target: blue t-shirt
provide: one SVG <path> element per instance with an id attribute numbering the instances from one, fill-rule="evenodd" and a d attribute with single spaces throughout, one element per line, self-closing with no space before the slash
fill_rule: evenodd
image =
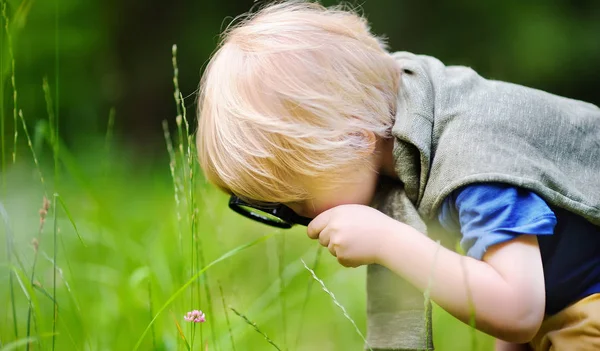
<path id="1" fill-rule="evenodd" d="M 447 231 L 462 233 L 461 246 L 468 256 L 481 260 L 489 247 L 512 239 L 522 234 L 537 235 L 544 271 L 546 290 L 546 314 L 554 314 L 578 300 L 595 293 L 600 293 L 600 228 L 581 217 L 562 209 L 549 207 L 546 202 L 534 193 L 525 189 L 497 183 L 482 183 L 467 186 L 457 190 L 444 200 L 438 218 L 440 223 Z"/>

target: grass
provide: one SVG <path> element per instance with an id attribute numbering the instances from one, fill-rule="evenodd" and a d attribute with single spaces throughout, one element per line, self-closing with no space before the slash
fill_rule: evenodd
<path id="1" fill-rule="evenodd" d="M 258 333 L 270 344 L 276 349 L 280 351 L 282 351 L 282 349 L 273 342 L 258 326 L 247 317 L 233 308 L 234 307 L 230 307 L 231 310 L 238 316 L 243 319 L 245 323 L 249 325 Z"/>
<path id="2" fill-rule="evenodd" d="M 18 104 L 15 73 L 15 63 L 13 50 L 12 39 L 10 32 L 10 22 L 7 13 L 6 6 L 7 8 L 6 2 L 2 1 L 2 17 L 4 21 L 4 29 L 6 37 L 6 46 L 8 50 L 9 62 L 11 69 L 11 82 L 13 102 L 13 120 L 14 132 L 12 157 L 12 161 L 13 165 L 16 161 L 17 147 L 18 136 L 17 117 Z"/>
<path id="3" fill-rule="evenodd" d="M 187 311 L 198 308 L 205 311 L 211 321 L 196 327 L 194 350 L 219 350 L 266 350 L 270 346 L 240 318 L 228 316 L 227 310 L 220 308 L 208 313 L 206 291 L 221 298 L 220 306 L 231 305 L 251 318 L 274 343 L 282 348 L 286 339 L 289 350 L 347 350 L 360 348 L 365 342 L 321 289 L 307 289 L 312 280 L 302 265 L 301 258 L 311 265 L 353 319 L 361 332 L 365 333 L 364 269 L 343 269 L 328 255 L 315 256 L 318 247 L 299 229 L 274 233 L 269 228 L 248 221 L 227 210 L 226 197 L 199 181 L 195 185 L 197 194 L 203 193 L 204 199 L 197 204 L 197 223 L 207 264 L 198 264 L 192 239 L 183 197 L 189 195 L 181 193 L 181 226 L 189 239 L 180 243 L 178 217 L 168 157 L 154 164 L 136 160 L 123 147 L 113 145 L 122 159 L 110 159 L 111 171 L 105 174 L 103 147 L 84 149 L 65 157 L 70 150 L 62 145 L 61 155 L 70 165 L 61 177 L 61 192 L 47 219 L 57 226 L 39 241 L 39 250 L 49 258 L 38 260 L 33 280 L 31 269 L 36 254 L 30 240 L 38 236 L 40 200 L 44 193 L 35 165 L 24 147 L 18 163 L 6 173 L 8 188 L 2 199 L 13 233 L 12 250 L 28 268 L 21 275 L 22 290 L 16 279 L 14 290 L 4 283 L 0 289 L 0 340 L 3 346 L 23 350 L 31 341 L 33 349 L 52 350 L 89 350 L 100 349 L 183 350 L 187 348 L 169 311 L 175 316 L 187 341 L 191 343 L 193 330 L 182 318 Z M 437 309 L 434 313 L 435 342 L 439 349 L 471 349 L 471 330 Z M 0 279 L 5 283 L 17 276 L 9 267 L 18 266 L 14 254 L 10 265 L 6 251 L 0 257 Z M 31 296 L 37 296 L 37 307 L 32 309 L 30 342 L 25 342 L 28 310 L 32 304 Z M 40 159 L 42 173 L 51 175 L 52 160 Z M 490 340 L 483 338 L 477 343 L 483 351 Z M 282 328 L 282 308 L 285 308 L 286 328 Z M 216 280 L 198 279 L 208 272 Z M 38 282 L 42 290 L 32 287 L 31 280 Z M 277 239 L 270 248 L 264 241 Z M 0 235 L 10 236 L 4 226 Z M 100 136 L 96 144 L 103 145 L 105 140 Z M 143 279 L 138 279 L 139 272 L 146 272 Z M 62 210 L 60 199 L 68 211 Z"/>
<path id="4" fill-rule="evenodd" d="M 8 48 L 10 67 L 11 65 L 11 81 L 13 92 L 13 119 L 14 139 L 12 157 L 13 165 L 16 161 L 16 156 L 18 132 L 17 121 L 17 95 L 15 73 L 15 66 L 12 45 L 12 41 L 9 29 L 9 21 L 6 10 L 6 4 L 3 0 L 2 5 L 2 17 L 4 24 L 4 32 L 7 44 L 2 46 L 6 46 Z M 13 321 L 13 327 L 15 338 L 19 337 L 17 325 L 18 321 L 16 313 L 15 297 L 14 292 L 14 280 L 12 272 L 9 272 L 9 285 L 11 300 L 11 306 Z M 8 221 L 5 216 L 6 227 L 7 229 L 6 234 L 7 260 L 9 265 L 12 265 L 13 247 L 13 235 L 8 228 Z M 4 150 L 4 127 L 5 123 L 4 118 L 4 114 L 2 114 L 2 118 L 3 132 L 1 136 L 2 140 L 2 159 L 5 159 Z M 3 161 L 3 167 L 2 171 L 3 175 L 3 183 L 6 184 L 6 179 L 4 175 L 6 172 L 6 166 Z M 4 106 L 1 106 L 1 107 L 4 112 Z M 4 67 L 1 67 L 3 72 Z M 2 83 L 4 86 L 4 79 Z"/>
<path id="5" fill-rule="evenodd" d="M 285 231 L 276 231 L 240 217 L 227 209 L 227 198 L 204 182 L 199 171 L 185 102 L 178 83 L 177 46 L 172 51 L 175 115 L 163 123 L 166 146 L 163 159 L 139 161 L 113 134 L 117 111 L 109 111 L 105 136 L 91 136 L 88 143 L 71 149 L 62 141 L 59 131 L 59 39 L 57 30 L 56 45 L 55 87 L 51 87 L 45 77 L 41 83 L 48 115 L 35 121 L 26 120 L 17 105 L 17 90 L 10 41 L 2 45 L 2 52 L 8 49 L 11 68 L 13 131 L 9 131 L 2 113 L 1 130 L 2 190 L 0 194 L 0 234 L 7 247 L 0 255 L 0 350 L 262 350 L 270 347 L 280 350 L 359 350 L 365 343 L 365 268 L 345 269 L 304 235 L 302 228 Z M 434 308 L 434 342 L 440 350 L 491 350 L 490 340 Z M 202 324 L 187 324 L 182 315 L 193 309 L 203 310 L 208 320 Z M 33 125 L 47 143 L 36 149 L 28 133 Z M 3 22 L 5 35 L 10 39 L 9 20 L 3 3 Z M 28 148 L 20 147 L 17 126 L 23 131 Z M 4 139 L 5 133 L 12 133 L 12 147 Z M 327 293 L 312 287 L 316 280 Z M 13 163 L 6 162 L 11 154 Z"/>
<path id="6" fill-rule="evenodd" d="M 310 269 L 306 264 L 304 260 L 301 260 L 302 264 L 304 265 L 305 269 L 309 271 L 313 279 L 318 282 L 321 286 L 322 290 L 329 295 L 336 306 L 339 307 L 343 314 L 346 319 L 348 319 L 355 329 L 357 333 L 365 343 L 366 347 L 371 351 L 373 351 L 371 347 L 368 343 L 365 337 L 356 324 L 354 320 L 348 313 L 346 309 L 336 298 L 333 292 L 328 289 L 322 280 L 318 278 L 314 271 L 315 270 Z"/>

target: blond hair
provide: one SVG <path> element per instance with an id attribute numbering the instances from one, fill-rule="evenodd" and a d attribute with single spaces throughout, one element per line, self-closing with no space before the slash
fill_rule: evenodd
<path id="1" fill-rule="evenodd" d="M 270 5 L 254 14 L 248 14 L 237 24 L 226 30 L 220 46 L 210 61 L 202 78 L 198 103 L 199 120 L 197 142 L 200 163 L 207 179 L 225 191 L 253 201 L 289 203 L 310 199 L 306 184 L 317 181 L 323 188 L 343 184 L 349 172 L 365 163 L 368 157 L 361 150 L 373 150 L 374 138 L 365 138 L 365 130 L 378 137 L 388 137 L 393 123 L 398 80 L 396 63 L 386 50 L 384 42 L 372 34 L 365 19 L 353 12 L 338 7 L 326 8 L 316 3 L 301 1 L 286 1 Z"/>

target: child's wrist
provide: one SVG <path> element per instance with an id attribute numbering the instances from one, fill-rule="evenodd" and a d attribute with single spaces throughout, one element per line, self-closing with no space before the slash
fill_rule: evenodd
<path id="1" fill-rule="evenodd" d="M 379 249 L 375 258 L 375 263 L 387 267 L 391 258 L 401 253 L 403 238 L 407 231 L 414 230 L 412 227 L 398 221 L 391 219 L 390 221 L 390 225 L 386 226 L 386 230 L 382 231 L 382 236 L 378 238 L 379 244 Z"/>

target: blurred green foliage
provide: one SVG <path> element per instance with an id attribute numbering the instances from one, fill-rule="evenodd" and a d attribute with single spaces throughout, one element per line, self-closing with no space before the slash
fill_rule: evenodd
<path id="1" fill-rule="evenodd" d="M 201 72 L 218 41 L 220 32 L 237 16 L 247 11 L 256 3 L 252 0 L 210 0 L 146 1 L 120 0 L 90 1 L 66 0 L 9 0 L 8 6 L 9 17 L 17 16 L 11 28 L 14 35 L 19 100 L 28 120 L 33 121 L 45 116 L 41 87 L 42 77 L 47 76 L 54 90 L 58 79 L 61 124 L 63 135 L 69 140 L 81 139 L 95 133 L 104 133 L 109 109 L 115 106 L 117 113 L 116 125 L 119 136 L 149 156 L 163 151 L 160 122 L 173 114 L 170 51 L 172 45 L 177 44 L 180 52 L 181 88 L 188 106 L 193 107 L 196 90 Z M 359 7 L 370 21 L 375 33 L 387 36 L 392 50 L 403 50 L 436 56 L 446 63 L 471 66 L 486 77 L 527 85 L 600 105 L 600 2 L 593 0 L 546 0 L 542 1 L 496 0 L 485 1 L 393 0 L 350 0 L 348 4 Z M 9 71 L 5 46 L 3 43 L 3 62 L 4 102 L 9 96 L 7 75 Z M 4 103 L 4 113 L 11 112 L 12 104 Z M 325 0 L 325 5 L 338 3 L 333 0 Z"/>
<path id="2" fill-rule="evenodd" d="M 56 340 L 56 350 L 130 350 L 161 306 L 203 265 L 193 249 L 201 239 L 205 264 L 233 249 L 271 231 L 227 210 L 225 197 L 198 178 L 197 239 L 179 227 L 161 121 L 166 120 L 175 128 L 171 57 L 171 45 L 179 44 L 180 84 L 193 128 L 194 95 L 202 70 L 217 43 L 220 31 L 236 16 L 248 10 L 255 3 L 250 0 L 141 1 L 125 0 L 84 1 L 72 0 L 10 0 L 5 2 L 14 46 L 18 102 L 34 140 L 49 194 L 59 191 L 85 240 L 83 246 L 63 210 L 58 211 L 58 268 L 57 300 L 60 307 Z M 600 105 L 600 1 L 447 1 L 369 0 L 360 3 L 375 32 L 388 36 L 391 49 L 434 55 L 448 64 L 470 65 L 484 76 L 519 83 Z M 212 299 L 210 322 L 197 327 L 195 349 L 202 349 L 200 339 L 208 342 L 210 349 L 230 350 L 229 333 L 221 298 L 254 321 L 278 344 L 286 344 L 290 350 L 357 350 L 362 341 L 328 296 L 313 285 L 304 319 L 302 309 L 310 277 L 300 262 L 300 258 L 311 264 L 317 248 L 299 229 L 282 232 L 216 265 L 172 302 L 156 321 L 139 349 L 185 349 L 175 324 L 180 323 L 188 339 L 194 330 L 182 321 L 182 314 L 194 308 L 207 309 L 207 287 Z M 38 235 L 39 213 L 44 192 L 21 130 L 18 162 L 1 170 L 0 201 L 7 210 L 10 227 L 0 223 L 0 348 L 26 335 L 28 280 L 15 284 L 18 338 L 15 334 L 8 280 L 12 269 L 22 269 L 29 276 L 35 252 L 31 240 Z M 35 281 L 37 301 L 32 335 L 42 335 L 41 349 L 51 349 L 53 303 L 48 296 L 52 284 L 53 218 L 48 218 L 39 240 L 40 259 Z M 331 256 L 324 254 L 316 271 L 364 331 L 365 327 L 364 269 L 342 269 Z M 436 345 L 442 350 L 489 350 L 492 342 L 436 308 L 434 324 Z M 0 54 L 2 112 L 5 124 L 4 143 L 6 154 L 12 152 L 13 110 L 7 37 L 2 30 Z M 61 144 L 59 170 L 60 182 L 55 182 L 51 150 L 43 140 L 49 129 L 42 82 L 47 76 L 60 123 Z M 263 350 L 270 346 L 238 317 L 229 315 L 237 350 Z M 14 249 L 21 261 L 9 264 L 5 245 L 9 230 L 14 233 Z M 116 111 L 114 141 L 105 142 L 110 108 Z M 184 211 L 183 223 L 190 224 Z"/>
<path id="3" fill-rule="evenodd" d="M 190 237 L 187 218 L 183 218 L 181 230 L 178 224 L 172 184 L 160 175 L 162 169 L 168 174 L 166 163 L 159 171 L 153 166 L 143 166 L 131 161 L 136 155 L 121 154 L 107 160 L 105 152 L 80 153 L 74 161 L 86 182 L 80 182 L 68 172 L 63 175 L 60 192 L 83 237 L 85 245 L 80 242 L 64 211 L 58 210 L 58 265 L 57 299 L 59 307 L 55 350 L 131 350 L 161 306 L 189 279 L 196 268 L 190 252 L 194 244 Z M 227 198 L 212 187 L 200 184 L 197 191 L 202 197 L 198 207 L 199 232 L 206 263 L 211 262 L 230 250 L 268 234 L 274 236 L 210 268 L 203 277 L 176 298 L 159 317 L 142 342 L 140 350 L 186 350 L 175 325 L 179 322 L 189 342 L 192 331 L 191 326 L 183 321 L 183 313 L 196 308 L 203 309 L 209 321 L 195 328 L 195 350 L 204 350 L 200 339 L 209 344 L 208 350 L 233 350 L 222 301 L 248 316 L 277 344 L 290 350 L 324 351 L 361 349 L 362 341 L 350 323 L 317 284 L 312 285 L 304 315 L 303 308 L 310 276 L 301 263 L 301 257 L 311 267 L 319 245 L 307 239 L 301 228 L 285 231 L 277 231 L 245 219 L 226 209 Z M 37 234 L 43 190 L 32 167 L 14 167 L 7 175 L 9 187 L 1 201 L 6 207 L 15 237 L 15 249 L 28 276 L 34 255 L 32 240 Z M 364 333 L 366 327 L 365 269 L 343 269 L 331 255 L 322 254 L 316 273 L 344 306 Z M 51 210 L 39 240 L 40 257 L 35 280 L 40 289 L 35 289 L 39 307 L 32 335 L 47 334 L 52 330 L 52 301 L 46 294 L 52 294 L 53 214 Z M 439 350 L 490 350 L 491 340 L 478 333 L 472 349 L 474 331 L 437 308 L 434 312 L 434 340 Z M 9 269 L 4 245 L 7 232 L 0 218 L 0 342 L 4 345 L 15 340 L 8 284 Z M 229 318 L 236 350 L 274 350 L 262 337 L 230 311 Z M 15 284 L 19 340 L 25 337 L 28 303 L 20 284 Z M 51 337 L 46 336 L 32 349 L 51 350 Z M 208 308 L 204 286 L 211 288 L 212 312 Z M 52 169 L 42 169 L 45 175 L 52 174 Z M 215 328 L 216 347 L 210 328 Z"/>

